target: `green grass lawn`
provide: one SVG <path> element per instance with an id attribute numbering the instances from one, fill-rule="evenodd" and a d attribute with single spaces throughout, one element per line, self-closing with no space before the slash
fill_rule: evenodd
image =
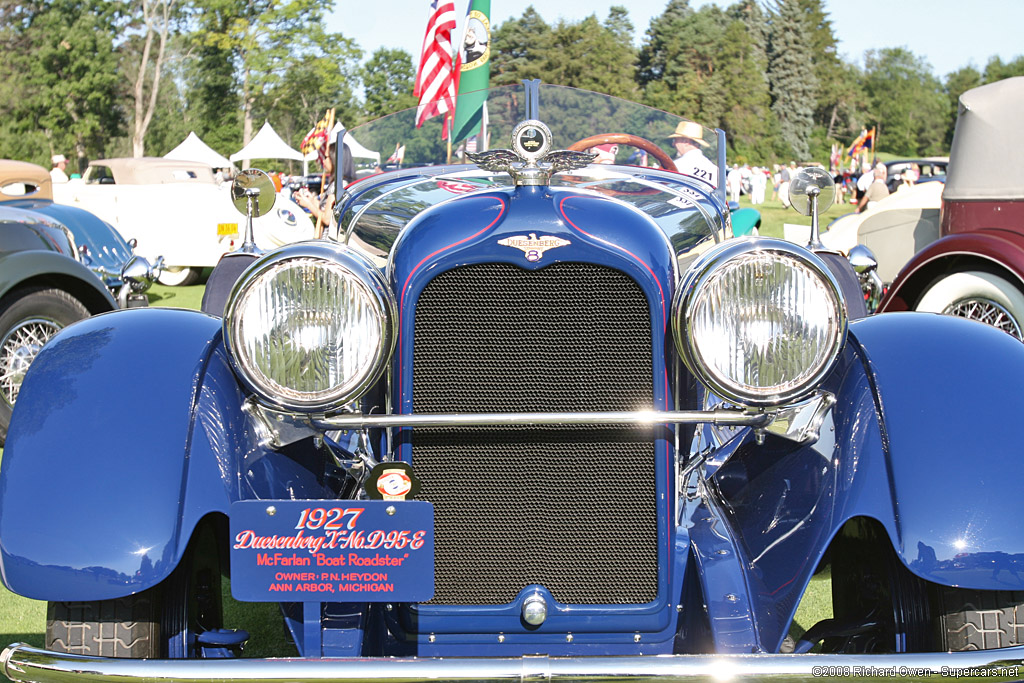
<path id="1" fill-rule="evenodd" d="M 740 199 L 741 208 L 751 207 L 761 211 L 762 223 L 758 233 L 762 236 L 783 238 L 783 226 L 786 223 L 810 226 L 811 222 L 810 217 L 801 215 L 791 208 L 786 208 L 777 200 L 768 199 L 764 204 L 753 206 L 748 195 L 742 195 Z M 855 212 L 855 206 L 851 204 L 833 204 L 828 210 L 820 215 L 819 220 L 820 230 L 824 232 L 828 224 L 833 220 L 846 214 Z"/>

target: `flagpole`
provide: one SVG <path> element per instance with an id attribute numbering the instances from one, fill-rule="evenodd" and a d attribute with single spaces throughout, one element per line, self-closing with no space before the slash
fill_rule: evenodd
<path id="1" fill-rule="evenodd" d="M 445 126 L 447 129 L 447 158 L 446 163 L 450 165 L 452 161 L 452 150 L 453 124 L 454 124 L 452 112 L 448 112 L 445 116 Z"/>

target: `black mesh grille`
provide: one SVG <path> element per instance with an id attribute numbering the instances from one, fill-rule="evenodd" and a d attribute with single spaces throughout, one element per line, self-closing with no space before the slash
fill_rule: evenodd
<path id="1" fill-rule="evenodd" d="M 657 588 L 656 502 L 653 435 L 648 429 L 587 428 L 415 429 L 413 439 L 413 465 L 423 484 L 421 497 L 435 504 L 435 604 L 506 604 L 528 584 L 546 585 L 557 601 L 572 604 L 634 604 L 654 600 Z M 413 375 L 415 413 L 595 411 L 650 409 L 653 404 L 650 322 L 647 301 L 637 284 L 619 271 L 589 264 L 558 264 L 530 272 L 504 263 L 462 267 L 439 275 L 423 291 L 416 310 Z"/>

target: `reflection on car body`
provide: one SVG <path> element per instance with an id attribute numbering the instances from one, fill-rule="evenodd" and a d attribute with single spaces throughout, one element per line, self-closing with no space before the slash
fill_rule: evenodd
<path id="1" fill-rule="evenodd" d="M 806 680 L 824 667 L 974 667 L 988 671 L 1022 656 L 1021 631 L 1005 624 L 1021 601 L 1024 576 L 977 567 L 1020 552 L 1021 531 L 1004 523 L 1006 501 L 1016 499 L 1022 465 L 1015 440 L 1024 346 L 996 330 L 944 315 L 852 316 L 829 254 L 773 239 L 732 237 L 724 191 L 665 168 L 596 164 L 574 144 L 595 136 L 630 135 L 664 154 L 681 117 L 595 93 L 530 83 L 488 91 L 491 135 L 508 147 L 479 150 L 468 163 L 448 164 L 438 120 L 416 128 L 413 109 L 349 131 L 363 146 L 382 153 L 408 142 L 407 167 L 360 180 L 339 191 L 337 235 L 282 247 L 254 260 L 232 289 L 222 318 L 169 308 L 119 312 L 66 329 L 41 353 L 22 387 L 0 473 L 0 557 L 3 581 L 15 593 L 51 602 L 46 648 L 11 645 L 0 658 L 0 668 L 14 680 L 66 682 L 77 676 L 183 680 L 589 680 L 618 678 Z M 299 657 L 242 660 L 247 624 L 224 624 L 220 578 L 227 570 L 236 600 L 279 604 Z M 816 569 L 831 571 L 834 616 L 787 641 L 798 602 Z M 96 412 L 96 403 L 127 379 L 160 390 L 118 415 Z M 835 185 L 820 173 L 794 178 L 796 208 L 811 214 Z M 724 132 L 703 129 L 710 155 L 724 171 Z M 43 494 L 66 480 L 80 484 L 73 504 Z M 982 454 L 988 477 L 962 476 Z M 41 539 L 37 529 L 60 526 L 61 536 Z"/>

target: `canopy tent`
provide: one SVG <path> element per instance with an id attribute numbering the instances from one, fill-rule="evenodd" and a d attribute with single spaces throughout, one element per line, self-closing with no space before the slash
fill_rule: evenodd
<path id="1" fill-rule="evenodd" d="M 354 158 L 363 159 L 373 159 L 379 166 L 381 159 L 380 153 L 369 150 L 362 145 L 346 130 L 343 140 L 343 143 L 348 146 L 351 153 Z M 305 155 L 304 162 L 304 174 L 308 172 L 308 162 L 316 160 L 318 155 L 315 149 Z M 336 133 L 340 124 L 338 124 L 332 132 L 332 142 L 336 137 Z"/>
<path id="2" fill-rule="evenodd" d="M 303 161 L 302 153 L 288 146 L 273 129 L 267 120 L 260 130 L 243 149 L 229 157 L 232 162 L 243 160 L 258 159 L 290 159 L 298 161 Z"/>
<path id="3" fill-rule="evenodd" d="M 164 156 L 165 159 L 181 161 L 191 161 L 204 163 L 214 168 L 230 168 L 234 166 L 231 161 L 211 148 L 199 138 L 193 130 L 184 141 Z"/>

